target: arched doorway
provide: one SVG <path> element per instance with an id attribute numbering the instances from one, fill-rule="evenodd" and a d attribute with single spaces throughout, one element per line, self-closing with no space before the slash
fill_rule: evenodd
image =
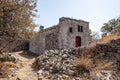
<path id="1" fill-rule="evenodd" d="M 80 36 L 76 36 L 76 47 L 80 47 L 81 45 L 81 37 Z"/>

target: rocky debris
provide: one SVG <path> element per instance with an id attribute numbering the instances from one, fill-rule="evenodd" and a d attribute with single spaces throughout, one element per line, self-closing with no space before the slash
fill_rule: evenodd
<path id="1" fill-rule="evenodd" d="M 119 65 L 117 66 L 113 66 L 116 65 L 117 60 L 116 58 L 116 54 L 120 55 L 119 54 L 120 46 L 120 39 L 115 39 L 117 40 L 111 40 L 110 43 L 102 44 L 97 44 L 94 50 L 90 52 L 88 49 L 84 48 L 71 49 L 57 50 L 49 50 L 45 51 L 45 53 L 40 55 L 35 61 L 33 64 L 33 67 L 38 70 L 38 80 L 46 79 L 51 80 L 84 80 L 83 78 L 84 76 L 85 80 L 119 80 L 120 78 L 119 71 L 116 71 L 119 69 L 117 69 Z M 90 67 L 85 68 L 83 67 L 74 65 L 76 60 L 76 59 L 80 58 L 81 55 L 85 53 L 85 55 L 87 50 L 88 54 L 86 55 L 91 55 L 92 61 Z M 93 70 L 97 70 L 96 69 L 97 64 L 100 64 L 97 62 L 105 62 L 106 60 L 106 63 L 105 64 L 112 61 L 115 64 L 110 64 L 106 69 L 106 66 L 102 65 L 103 68 L 100 68 L 100 70 L 98 72 Z M 91 53 L 93 54 L 90 54 Z"/>
<path id="2" fill-rule="evenodd" d="M 18 68 L 16 64 L 16 62 L 19 60 L 15 58 L 16 57 L 11 54 L 0 54 L 0 78 L 4 78 L 9 77 L 7 78 L 14 77 L 15 76 L 18 70 Z"/>
<path id="3" fill-rule="evenodd" d="M 15 56 L 12 56 L 14 55 L 7 53 L 9 54 L 5 53 L 7 54 L 0 54 L 0 62 L 9 61 L 13 62 L 17 62 L 17 58 L 16 60 Z"/>
<path id="4" fill-rule="evenodd" d="M 37 72 L 32 69 L 34 68 L 31 68 L 31 66 L 34 61 L 34 60 L 37 56 L 32 54 L 27 51 L 18 51 L 20 52 L 8 53 L 0 54 L 0 80 L 38 80 L 37 76 Z"/>
<path id="5" fill-rule="evenodd" d="M 75 71 L 77 67 L 74 66 L 72 62 L 78 57 L 79 57 L 79 54 L 76 49 L 71 49 L 67 50 L 49 50 L 44 53 L 46 54 L 43 54 L 37 58 L 34 64 L 33 65 L 37 66 L 35 67 L 39 69 L 38 73 L 38 77 L 41 78 L 45 78 L 49 79 L 56 80 L 59 78 L 65 78 L 63 77 L 68 78 L 70 76 L 79 77 L 78 75 L 74 75 L 76 74 Z"/>
<path id="6" fill-rule="evenodd" d="M 120 80 L 120 78 L 117 72 L 116 71 L 108 70 L 100 70 L 102 71 L 93 75 L 95 76 L 91 76 L 91 79 L 94 80 Z"/>

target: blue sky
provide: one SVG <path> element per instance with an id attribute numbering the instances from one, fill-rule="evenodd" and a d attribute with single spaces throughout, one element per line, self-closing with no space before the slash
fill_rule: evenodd
<path id="1" fill-rule="evenodd" d="M 37 26 L 43 25 L 45 28 L 50 27 L 54 25 L 58 24 L 60 16 L 61 17 L 69 17 L 77 19 L 81 19 L 89 22 L 90 23 L 89 26 L 92 31 L 100 31 L 101 26 L 102 28 L 103 23 L 104 23 L 113 18 L 115 18 L 119 16 L 120 16 L 120 0 L 38 0 L 37 5 L 37 11 L 38 9 L 37 15 L 40 17 L 36 17 L 35 22 L 39 25 Z"/>

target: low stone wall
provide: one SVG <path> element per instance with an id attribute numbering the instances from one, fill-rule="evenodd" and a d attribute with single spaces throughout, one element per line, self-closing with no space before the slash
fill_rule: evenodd
<path id="1" fill-rule="evenodd" d="M 25 40 L 14 40 L 16 41 L 12 41 L 9 43 L 6 41 L 2 41 L 0 42 L 1 46 L 0 44 L 0 49 L 5 48 L 1 51 L 6 51 L 4 52 L 8 51 L 6 52 L 11 52 L 23 50 L 28 50 L 29 48 L 29 41 Z"/>
<path id="2" fill-rule="evenodd" d="M 12 49 L 10 50 L 12 51 L 16 51 L 25 50 L 29 50 L 29 41 L 27 40 L 18 40 L 13 43 L 14 45 Z"/>
<path id="3" fill-rule="evenodd" d="M 96 47 L 98 52 L 99 50 L 99 53 L 106 52 L 104 53 L 109 52 L 116 53 L 120 53 L 120 39 L 115 39 L 117 40 L 114 39 L 112 40 L 108 43 L 104 44 L 97 44 Z"/>

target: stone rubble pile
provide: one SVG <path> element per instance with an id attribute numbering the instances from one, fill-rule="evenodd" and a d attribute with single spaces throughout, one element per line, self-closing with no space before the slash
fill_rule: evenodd
<path id="1" fill-rule="evenodd" d="M 0 54 L 0 62 L 9 61 L 16 62 L 18 60 L 11 54 Z"/>
<path id="2" fill-rule="evenodd" d="M 111 70 L 101 70 L 100 72 L 95 74 L 92 76 L 90 77 L 92 78 L 87 80 L 120 80 L 120 76 L 117 74 L 120 74 L 115 71 Z"/>
<path id="3" fill-rule="evenodd" d="M 49 50 L 45 51 L 45 53 L 40 55 L 35 61 L 33 64 L 33 67 L 34 65 L 35 69 L 38 69 L 38 79 L 40 80 L 44 79 L 51 80 L 83 80 L 82 77 L 83 75 L 86 79 L 87 80 L 111 80 L 111 77 L 114 80 L 118 80 L 120 79 L 116 70 L 115 72 L 114 69 L 108 70 L 104 70 L 104 69 L 99 72 L 101 73 L 94 73 L 93 71 L 93 73 L 89 70 L 81 69 L 77 67 L 79 66 L 75 66 L 74 63 L 76 59 L 80 58 L 80 54 L 83 53 L 84 53 L 85 49 L 86 51 L 87 49 L 83 47 L 79 48 L 73 49 L 55 50 Z M 97 58 L 97 55 L 99 60 L 101 56 L 104 61 L 107 57 L 108 59 L 106 60 L 110 60 L 109 61 L 114 59 L 116 62 L 116 59 L 115 54 L 119 54 L 120 48 L 120 39 L 116 39 L 118 40 L 111 40 L 111 42 L 106 44 L 100 44 L 96 45 L 94 53 L 93 52 L 94 56 L 92 56 Z M 93 58 L 93 62 L 97 61 L 95 60 L 97 59 Z M 90 69 L 93 70 L 94 70 L 94 66 L 93 68 Z M 97 63 L 93 64 L 94 65 Z"/>
<path id="4" fill-rule="evenodd" d="M 37 65 L 38 70 L 39 68 L 38 75 L 40 79 L 45 78 L 53 80 L 57 80 L 59 78 L 64 78 L 73 77 L 73 79 L 78 78 L 80 77 L 78 76 L 76 71 L 74 70 L 76 70 L 76 66 L 73 65 L 73 61 L 77 59 L 79 56 L 79 54 L 76 49 L 70 49 L 68 50 L 50 50 L 45 52 L 45 54 L 40 55 L 36 60 L 36 62 L 32 65 Z"/>

